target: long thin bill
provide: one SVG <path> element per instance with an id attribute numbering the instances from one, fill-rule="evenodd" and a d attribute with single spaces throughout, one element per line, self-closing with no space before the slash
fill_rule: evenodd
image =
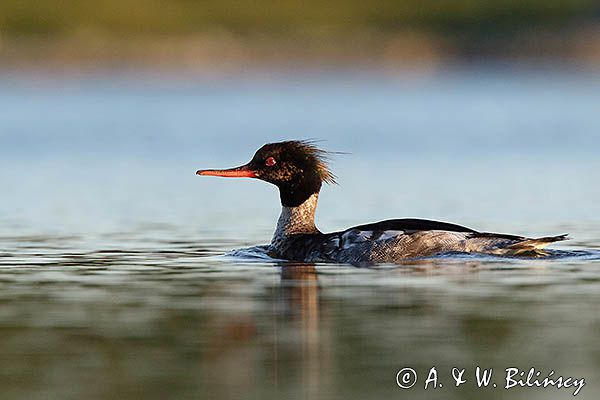
<path id="1" fill-rule="evenodd" d="M 227 177 L 235 178 L 256 178 L 255 172 L 250 169 L 247 165 L 243 166 L 229 169 L 217 170 L 213 169 L 199 170 L 195 173 L 198 175 L 211 176 Z"/>

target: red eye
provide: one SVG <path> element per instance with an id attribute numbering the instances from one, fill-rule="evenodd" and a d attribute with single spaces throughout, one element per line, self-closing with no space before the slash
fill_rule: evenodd
<path id="1" fill-rule="evenodd" d="M 265 160 L 265 164 L 270 167 L 271 166 L 275 165 L 276 164 L 276 160 L 272 157 L 270 157 Z"/>

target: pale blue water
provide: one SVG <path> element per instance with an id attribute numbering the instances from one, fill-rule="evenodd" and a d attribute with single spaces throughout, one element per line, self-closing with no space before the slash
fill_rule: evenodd
<path id="1" fill-rule="evenodd" d="M 368 74 L 281 74 L 217 80 L 169 76 L 96 75 L 77 78 L 37 77 L 15 74 L 0 76 L 0 333 L 0 387 L 4 398 L 349 398 L 430 397 L 421 375 L 435 364 L 445 385 L 435 393 L 442 398 L 477 398 L 491 393 L 498 398 L 570 398 L 571 389 L 476 389 L 473 383 L 453 388 L 449 368 L 493 367 L 497 372 L 513 365 L 587 379 L 578 398 L 597 398 L 599 393 L 600 211 L 600 75 L 579 71 L 452 70 L 426 76 Z M 483 230 L 529 235 L 570 234 L 573 239 L 554 248 L 567 252 L 554 259 L 530 261 L 472 257 L 444 257 L 420 263 L 367 269 L 330 265 L 284 267 L 255 251 L 232 251 L 269 242 L 279 210 L 276 189 L 262 182 L 195 177 L 197 168 L 237 166 L 247 161 L 258 147 L 269 141 L 315 137 L 327 149 L 350 153 L 334 157 L 333 168 L 341 185 L 323 188 L 317 225 L 325 231 L 388 218 L 417 217 L 450 221 Z M 402 391 L 395 383 L 396 371 L 408 365 L 420 372 L 419 388 Z"/>

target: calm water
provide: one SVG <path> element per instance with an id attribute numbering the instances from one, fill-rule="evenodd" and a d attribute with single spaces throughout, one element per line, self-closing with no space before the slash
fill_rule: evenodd
<path id="1" fill-rule="evenodd" d="M 577 398 L 597 399 L 600 394 L 600 224 L 600 75 L 571 71 L 460 70 L 424 76 L 351 74 L 279 75 L 226 80 L 179 77 L 92 76 L 79 79 L 0 75 L 0 388 L 3 399 L 215 398 L 437 398 L 568 399 L 575 389 L 502 389 L 505 367 L 536 368 L 544 379 L 550 371 L 587 380 Z M 193 174 L 197 168 L 235 166 L 247 161 L 262 143 L 291 138 L 317 138 L 326 149 L 349 153 L 335 156 L 333 167 L 341 185 L 323 188 L 317 223 L 324 232 L 385 218 L 416 217 L 446 220 L 484 230 L 530 235 L 570 233 L 572 240 L 554 247 L 565 252 L 553 259 L 528 261 L 456 256 L 363 270 L 341 265 L 282 265 L 255 250 L 230 251 L 269 242 L 279 210 L 276 190 L 263 182 L 199 178 Z M 493 369 L 498 388 L 477 389 L 473 373 L 476 366 Z M 405 366 L 417 370 L 419 381 L 410 391 L 398 388 L 395 374 Z M 437 367 L 442 389 L 422 389 L 430 367 Z M 455 389 L 450 372 L 452 367 L 466 368 L 467 383 Z"/>

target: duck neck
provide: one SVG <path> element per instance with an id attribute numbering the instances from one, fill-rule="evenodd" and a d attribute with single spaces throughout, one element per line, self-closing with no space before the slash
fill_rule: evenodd
<path id="1" fill-rule="evenodd" d="M 292 207 L 286 206 L 282 206 L 282 211 L 278 220 L 276 229 L 273 238 L 272 243 L 287 236 L 295 234 L 319 233 L 319 231 L 315 225 L 315 214 L 318 202 L 318 192 L 314 193 L 300 205 Z"/>

